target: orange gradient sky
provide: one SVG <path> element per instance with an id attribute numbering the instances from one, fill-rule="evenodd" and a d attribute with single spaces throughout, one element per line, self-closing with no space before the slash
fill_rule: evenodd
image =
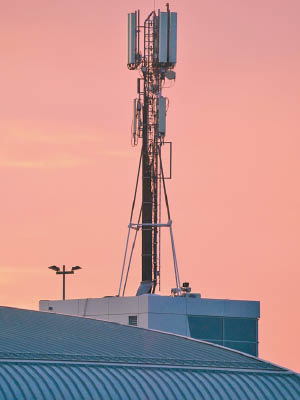
<path id="1" fill-rule="evenodd" d="M 174 179 L 167 182 L 181 279 L 189 281 L 194 291 L 202 293 L 202 297 L 261 300 L 261 316 L 259 328 L 260 357 L 300 372 L 300 326 L 299 309 L 300 253 L 299 248 L 300 226 L 299 149 L 300 59 L 299 0 L 185 0 L 173 0 L 170 7 L 179 13 L 177 81 L 174 87 L 165 91 L 170 100 L 167 124 L 167 139 L 174 143 Z M 140 149 L 130 147 L 132 100 L 136 95 L 136 73 L 126 68 L 126 14 L 140 7 L 143 17 L 151 11 L 154 1 L 50 0 L 0 0 L 1 23 L 0 28 L 0 180 L 1 184 L 0 277 L 0 305 L 37 309 L 39 299 L 55 299 L 61 297 L 61 280 L 46 267 L 53 264 L 81 265 L 83 269 L 67 279 L 67 297 L 100 297 L 117 293 Z M 169 294 L 174 284 L 169 239 L 164 237 L 162 277 L 162 294 Z M 138 249 L 133 263 L 127 294 L 135 294 L 141 276 L 140 253 Z M 164 8 L 164 2 L 156 0 L 156 7 Z"/>

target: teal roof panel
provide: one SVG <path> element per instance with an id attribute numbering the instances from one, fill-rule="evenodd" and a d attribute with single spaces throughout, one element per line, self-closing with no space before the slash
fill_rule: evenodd
<path id="1" fill-rule="evenodd" d="M 31 362 L 23 363 L 0 362 L 0 398 L 9 400 L 18 399 L 43 399 L 48 400 L 72 399 L 76 400 L 119 399 L 165 399 L 188 399 L 231 400 L 235 399 L 250 400 L 264 399 L 271 400 L 300 400 L 300 378 L 296 375 L 289 372 L 242 372 L 211 370 L 205 371 L 191 368 L 187 369 L 166 367 L 116 366 L 91 365 L 85 364 Z"/>
<path id="2" fill-rule="evenodd" d="M 0 358 L 67 360 L 82 360 L 82 355 L 86 361 L 96 361 L 109 362 L 175 365 L 194 365 L 210 367 L 228 367 L 258 369 L 270 369 L 275 370 L 280 368 L 273 365 L 235 351 L 197 340 L 167 333 L 160 332 L 98 320 L 51 313 L 0 307 L 0 322 L 2 326 L 0 333 Z"/>
<path id="3" fill-rule="evenodd" d="M 236 351 L 193 339 L 166 333 L 85 318 L 57 314 L 0 307 L 0 400 L 59 400 L 146 399 L 153 400 L 157 399 L 252 400 L 300 400 L 300 375 L 286 369 Z"/>

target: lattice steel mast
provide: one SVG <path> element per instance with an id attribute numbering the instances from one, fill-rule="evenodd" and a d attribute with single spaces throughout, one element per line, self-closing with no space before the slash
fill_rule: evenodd
<path id="1" fill-rule="evenodd" d="M 175 79 L 175 73 L 173 69 L 176 63 L 177 39 L 177 13 L 170 12 L 168 3 L 166 12 L 152 11 L 141 26 L 140 23 L 140 11 L 128 14 L 128 68 L 132 70 L 139 70 L 140 76 L 137 81 L 138 98 L 134 100 L 134 112 L 132 130 L 132 145 L 138 145 L 138 139 L 142 139 L 142 148 L 135 193 L 130 220 L 126 247 L 119 289 L 120 296 L 123 283 L 123 296 L 125 291 L 129 270 L 138 230 L 142 228 L 142 281 L 136 295 L 155 292 L 157 284 L 160 290 L 160 236 L 162 227 L 169 227 L 170 231 L 175 273 L 177 293 L 181 291 L 172 228 L 172 224 L 165 185 L 165 180 L 161 157 L 161 149 L 164 144 L 168 143 L 171 151 L 171 141 L 165 143 L 167 99 L 162 96 L 163 85 L 166 78 L 171 81 Z M 142 168 L 142 203 L 137 224 L 132 222 L 140 173 Z M 168 223 L 161 224 L 161 196 L 163 190 L 168 217 Z M 129 246 L 131 229 L 136 229 L 129 257 L 126 275 L 123 281 Z M 140 51 L 140 39 L 143 35 L 143 52 Z"/>

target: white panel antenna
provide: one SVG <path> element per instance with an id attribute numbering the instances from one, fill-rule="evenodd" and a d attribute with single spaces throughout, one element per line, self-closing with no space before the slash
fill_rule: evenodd
<path id="1" fill-rule="evenodd" d="M 136 136 L 137 122 L 137 112 L 136 114 L 137 108 L 137 101 L 135 98 L 133 101 L 133 120 L 132 133 L 134 137 Z"/>
<path id="2" fill-rule="evenodd" d="M 171 12 L 170 15 L 170 20 L 169 39 L 169 44 L 168 42 L 169 48 L 169 57 L 168 62 L 172 64 L 175 64 L 177 60 L 177 13 L 175 12 Z"/>
<path id="3" fill-rule="evenodd" d="M 134 65 L 136 64 L 137 58 L 138 49 L 137 48 L 137 13 L 135 12 L 133 13 L 129 13 L 128 16 L 128 56 L 127 63 L 129 68 Z"/>
<path id="4" fill-rule="evenodd" d="M 159 51 L 158 62 L 161 63 L 167 63 L 168 57 L 168 13 L 166 12 L 160 12 L 159 15 Z"/>
<path id="5" fill-rule="evenodd" d="M 161 96 L 158 100 L 158 132 L 160 136 L 165 136 L 166 130 L 166 98 Z"/>

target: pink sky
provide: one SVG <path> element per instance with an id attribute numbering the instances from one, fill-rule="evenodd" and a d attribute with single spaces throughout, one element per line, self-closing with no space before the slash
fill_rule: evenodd
<path id="1" fill-rule="evenodd" d="M 179 13 L 179 32 L 177 78 L 175 86 L 165 92 L 170 101 L 167 124 L 167 139 L 174 142 L 174 178 L 168 186 L 181 279 L 189 281 L 194 291 L 202 293 L 202 297 L 261 300 L 261 316 L 259 328 L 261 357 L 300 372 L 299 266 L 300 206 L 299 171 L 300 36 L 299 25 L 300 2 L 296 0 L 235 0 L 185 1 L 173 0 L 170 7 Z M 117 292 L 140 149 L 130 147 L 131 101 L 135 97 L 137 73 L 126 69 L 126 15 L 140 7 L 144 16 L 152 10 L 153 1 L 47 0 L 1 0 L 0 5 L 1 16 L 0 33 L 0 145 L 1 219 L 0 242 L 0 304 L 37 309 L 39 299 L 54 299 L 61 296 L 61 280 L 46 267 L 53 264 L 81 265 L 83 269 L 67 279 L 67 297 L 100 297 Z M 163 294 L 167 294 L 174 285 L 169 242 L 165 239 L 162 279 Z M 140 257 L 137 251 L 127 292 L 134 295 L 141 276 Z M 164 8 L 164 2 L 156 0 L 156 7 Z"/>

